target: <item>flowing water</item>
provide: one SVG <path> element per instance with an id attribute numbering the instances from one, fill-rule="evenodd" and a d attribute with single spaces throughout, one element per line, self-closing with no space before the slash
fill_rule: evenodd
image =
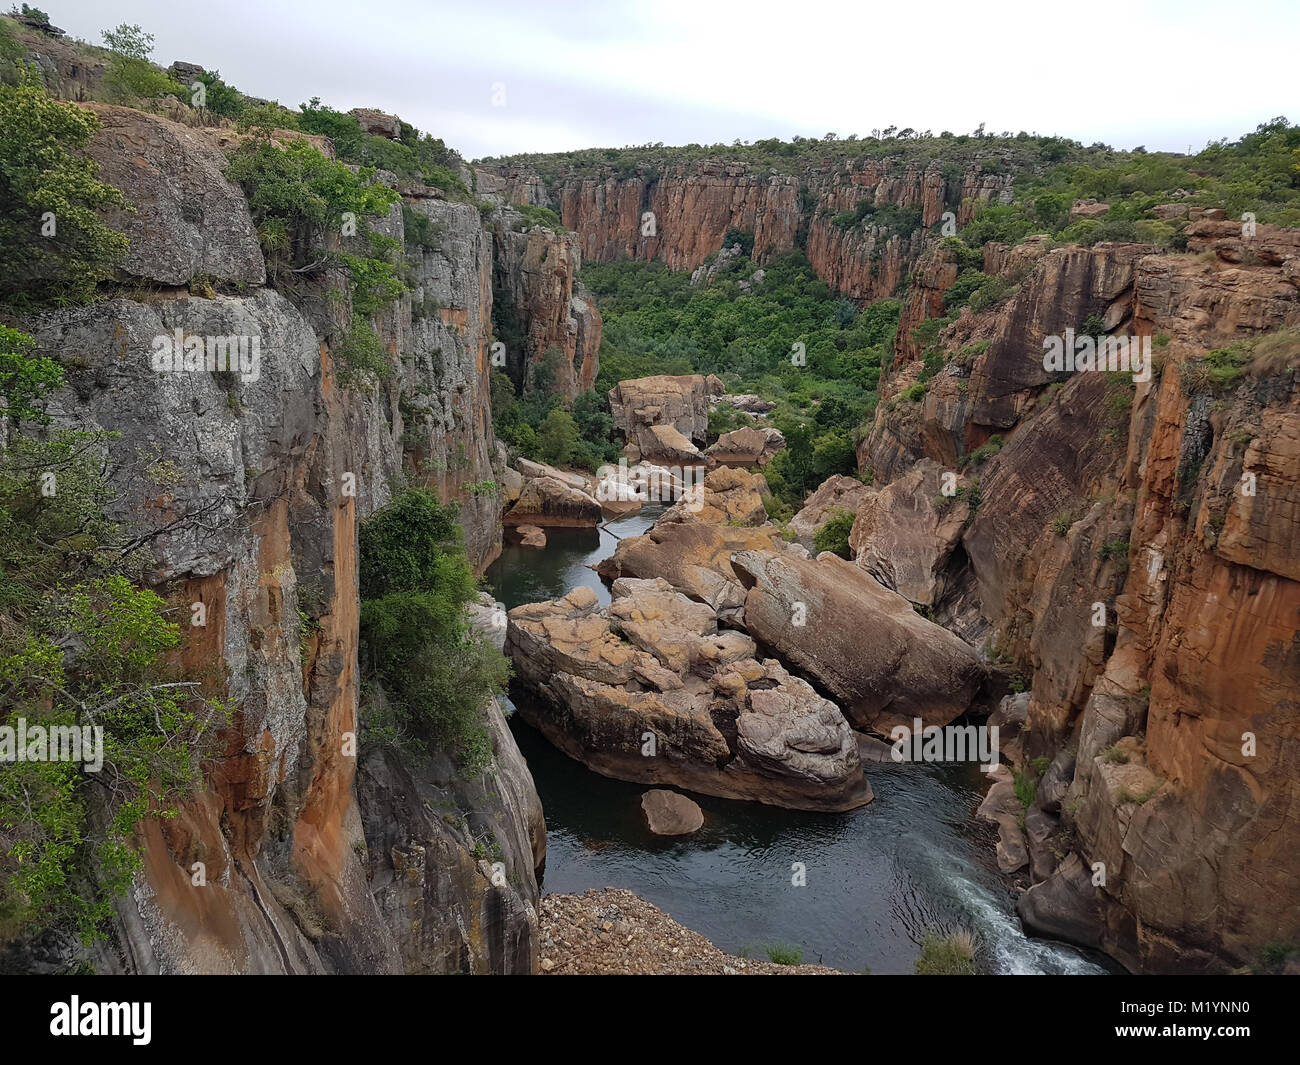
<path id="1" fill-rule="evenodd" d="M 981 800 L 980 775 L 975 765 L 868 764 L 867 773 L 876 797 L 868 806 L 846 814 L 809 813 L 691 794 L 705 813 L 705 827 L 694 836 L 672 839 L 653 837 L 644 826 L 639 801 L 646 786 L 604 778 L 560 753 L 515 714 L 510 723 L 532 771 L 543 804 L 549 836 L 544 891 L 575 892 L 610 886 L 631 889 L 728 952 L 763 957 L 769 944 L 798 945 L 805 960 L 853 972 L 910 973 L 925 933 L 968 929 L 976 935 L 981 968 L 1000 973 L 1103 973 L 1103 964 L 1066 945 L 1026 938 L 1015 915 L 1013 895 L 992 863 L 993 836 L 970 817 Z M 644 533 L 660 512 L 649 507 L 641 514 L 596 530 L 550 529 L 545 550 L 508 545 L 487 573 L 492 592 L 509 607 L 557 597 L 579 585 L 591 587 L 605 604 L 610 594 L 589 566 L 613 553 L 619 538 Z M 792 885 L 794 863 L 806 869 L 806 887 Z"/>

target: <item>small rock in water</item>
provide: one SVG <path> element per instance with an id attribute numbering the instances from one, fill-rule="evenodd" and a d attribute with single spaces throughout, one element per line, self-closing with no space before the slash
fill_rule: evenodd
<path id="1" fill-rule="evenodd" d="M 547 544 L 547 538 L 543 529 L 533 525 L 521 525 L 516 527 L 516 532 L 520 537 L 520 544 L 525 547 L 544 548 Z"/>
<path id="2" fill-rule="evenodd" d="M 664 789 L 653 789 L 644 793 L 641 803 L 650 831 L 656 835 L 671 836 L 692 834 L 702 827 L 704 820 L 703 814 L 699 806 L 684 795 Z"/>

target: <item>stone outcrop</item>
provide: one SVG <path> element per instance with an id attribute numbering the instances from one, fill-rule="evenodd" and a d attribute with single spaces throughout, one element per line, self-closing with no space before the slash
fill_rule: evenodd
<path id="1" fill-rule="evenodd" d="M 595 303 L 576 280 L 582 257 L 574 233 L 526 223 L 522 216 L 506 207 L 496 213 L 494 223 L 494 293 L 509 317 L 513 318 L 522 339 L 522 350 L 511 350 L 512 344 L 506 343 L 506 365 L 514 380 L 532 382 L 539 367 L 548 380 L 548 389 L 571 399 L 593 387 L 598 373 L 602 320 Z"/>
<path id="2" fill-rule="evenodd" d="M 926 394 L 919 405 L 896 397 L 917 378 L 921 353 L 910 336 L 913 328 L 926 318 L 936 317 L 934 298 L 942 305 L 942 290 L 956 278 L 955 264 L 939 258 L 949 253 L 941 246 L 935 250 L 931 270 L 920 278 L 900 324 L 894 363 L 898 368 L 882 386 L 882 395 L 898 401 L 881 404 L 871 430 L 858 445 L 859 467 L 872 470 L 879 485 L 894 479 L 924 456 L 953 469 L 973 450 L 1011 429 L 1030 415 L 1047 385 L 1061 382 L 1043 366 L 1043 338 L 1077 332 L 1090 317 L 1101 320 L 1105 331 L 1124 334 L 1130 324 L 1137 263 L 1154 250 L 1138 243 L 1088 247 L 1061 247 L 1042 254 L 1018 290 L 994 311 L 979 316 L 966 313 L 948 328 L 941 342 L 951 362 L 926 384 Z"/>
<path id="3" fill-rule="evenodd" d="M 87 151 L 99 166 L 100 179 L 125 191 L 135 210 L 115 209 L 106 213 L 106 222 L 126 235 L 131 245 L 121 268 L 126 277 L 179 287 L 198 279 L 261 285 L 265 280 L 265 262 L 243 193 L 223 177 L 227 159 L 202 134 L 164 119 L 125 107 L 91 105 L 101 124 Z"/>
<path id="4" fill-rule="evenodd" d="M 356 119 L 362 128 L 367 134 L 397 140 L 401 138 L 401 120 L 395 115 L 388 114 L 373 108 L 353 108 L 349 113 Z"/>
<path id="5" fill-rule="evenodd" d="M 760 488 L 765 488 L 765 482 L 745 470 L 721 467 L 707 473 L 702 482 L 695 483 L 683 494 L 683 498 L 666 511 L 660 519 L 662 523 L 687 522 L 736 526 L 760 526 L 768 520 Z"/>
<path id="6" fill-rule="evenodd" d="M 907 473 L 883 489 L 862 497 L 850 536 L 850 546 L 855 562 L 884 586 L 916 604 L 932 606 L 942 597 L 947 585 L 946 568 L 960 542 L 971 510 L 966 500 L 943 494 L 945 470 L 931 460 L 924 460 Z M 951 484 L 954 492 L 960 487 L 955 478 Z"/>
<path id="7" fill-rule="evenodd" d="M 767 466 L 778 451 L 785 447 L 785 438 L 778 430 L 768 427 L 764 428 L 744 427 L 723 434 L 704 451 L 705 458 L 712 465 L 740 467 Z"/>
<path id="8" fill-rule="evenodd" d="M 776 409 L 777 404 L 752 393 L 728 394 L 709 397 L 710 406 L 725 405 L 741 412 L 757 416 L 765 415 Z"/>
<path id="9" fill-rule="evenodd" d="M 1029 929 L 1102 949 L 1135 971 L 1226 971 L 1254 960 L 1265 943 L 1295 941 L 1293 831 L 1296 776 L 1285 768 L 1300 675 L 1294 649 L 1300 583 L 1294 559 L 1300 350 L 1285 331 L 1300 324 L 1294 232 L 1258 226 L 1252 244 L 1241 223 L 1202 215 L 1187 225 L 1190 255 L 1160 254 L 1142 245 L 986 247 L 986 270 L 1018 278 L 1020 288 L 1003 305 L 981 314 L 963 313 L 939 339 L 952 364 L 927 382 L 927 394 L 909 419 L 883 402 L 858 457 L 919 516 L 932 491 L 911 491 L 910 479 L 933 466 L 957 472 L 971 451 L 999 433 L 1003 445 L 960 478 L 974 510 L 933 591 L 935 615 L 1029 685 L 1022 730 L 1007 753 L 1038 778 L 1036 797 L 1023 818 L 1031 886 L 1018 907 Z M 1114 333 L 1154 338 L 1152 379 L 1134 382 L 1131 374 L 1085 373 L 1057 379 L 1041 373 L 1042 340 L 1094 316 Z M 1222 385 L 1208 375 L 1204 353 L 1258 338 L 1257 354 Z M 917 364 L 904 362 L 881 388 L 888 399 L 915 379 Z M 1003 839 L 998 860 L 1025 868 L 1013 840 Z M 878 552 L 881 561 L 908 557 L 901 542 Z M 928 537 L 938 532 L 943 514 L 921 519 Z M 923 559 L 940 558 L 951 538 L 945 534 Z M 941 276 L 926 298 L 942 300 Z"/>
<path id="10" fill-rule="evenodd" d="M 805 501 L 803 506 L 790 521 L 789 526 L 796 536 L 796 541 L 809 550 L 813 549 L 816 534 L 823 525 L 833 517 L 841 513 L 856 514 L 863 502 L 875 494 L 875 490 L 857 478 L 836 474 L 824 481 Z"/>
<path id="11" fill-rule="evenodd" d="M 1014 778 L 1011 771 L 1001 764 L 992 775 L 993 783 L 975 814 L 979 819 L 997 826 L 999 839 L 996 850 L 996 858 L 999 869 L 1004 873 L 1014 873 L 1024 868 L 1030 862 L 1021 822 L 1024 816 L 1024 807 L 1016 794 Z"/>
<path id="12" fill-rule="evenodd" d="M 720 250 L 730 229 L 753 233 L 753 260 L 761 265 L 776 255 L 802 245 L 819 276 L 851 298 L 863 301 L 890 297 L 932 239 L 929 232 L 948 210 L 957 224 L 968 222 L 977 208 L 1005 194 L 1017 165 L 1002 173 L 986 173 L 974 165 L 955 175 L 937 162 L 921 165 L 885 158 L 828 166 L 813 154 L 797 167 L 797 173 L 757 172 L 741 162 L 716 160 L 646 166 L 633 173 L 575 174 L 554 179 L 546 196 L 557 205 L 565 225 L 578 233 L 584 257 L 592 261 L 659 260 L 674 269 L 695 269 Z M 868 222 L 845 229 L 832 220 L 840 212 L 853 210 L 861 202 L 916 211 L 917 224 L 905 232 Z M 497 168 L 506 189 L 532 188 L 523 167 L 510 164 Z"/>
<path id="13" fill-rule="evenodd" d="M 613 555 L 598 564 L 597 573 L 608 582 L 623 577 L 651 578 L 662 577 L 676 590 L 695 600 L 709 604 L 723 621 L 735 621 L 745 604 L 745 590 L 732 563 L 733 556 L 740 551 L 775 551 L 780 549 L 781 541 L 775 526 L 735 527 L 725 525 L 660 521 L 644 535 L 622 539 Z"/>
<path id="14" fill-rule="evenodd" d="M 603 519 L 601 504 L 588 493 L 550 477 L 539 477 L 525 482 L 518 498 L 501 519 L 506 526 L 533 526 L 596 527 Z"/>
<path id="15" fill-rule="evenodd" d="M 365 837 L 364 857 L 371 894 L 398 947 L 401 971 L 412 974 L 469 973 L 529 974 L 536 971 L 539 954 L 536 880 L 545 863 L 546 836 L 542 809 L 531 774 L 494 699 L 485 708 L 495 760 L 492 770 L 467 780 L 447 758 L 434 757 L 417 762 L 377 746 L 362 758 L 357 786 Z M 494 885 L 493 861 L 502 863 L 505 885 Z M 476 855 L 485 846 L 494 854 L 492 862 Z"/>
<path id="16" fill-rule="evenodd" d="M 673 269 L 692 269 L 721 248 L 726 230 L 736 228 L 753 232 L 755 249 L 787 250 L 793 247 L 799 220 L 798 187 L 793 177 L 752 175 L 743 164 L 705 161 L 695 166 L 679 166 L 658 179 L 639 176 L 624 178 L 584 178 L 562 184 L 555 196 L 564 224 L 578 233 L 583 255 L 592 261 L 609 262 L 624 259 L 660 260 Z"/>
<path id="17" fill-rule="evenodd" d="M 413 287 L 395 312 L 381 316 L 377 325 L 389 349 L 410 356 L 399 360 L 398 395 L 387 399 L 393 414 L 393 434 L 402 444 L 404 469 L 409 482 L 434 490 L 442 499 L 458 501 L 468 555 L 479 572 L 499 553 L 502 502 L 498 494 L 469 491 L 466 486 L 496 480 L 503 464 L 498 457 L 492 430 L 490 375 L 492 241 L 473 205 L 414 198 L 406 203 L 410 210 L 426 214 L 443 235 L 437 248 L 412 247 L 405 250 Z M 401 211 L 395 206 L 389 218 L 389 235 L 400 240 L 403 231 Z"/>
<path id="18" fill-rule="evenodd" d="M 972 650 L 955 636 L 917 614 L 902 597 L 883 588 L 867 572 L 827 552 L 812 560 L 747 550 L 734 555 L 731 563 L 746 590 L 743 618 L 745 630 L 835 699 L 854 727 L 883 732 L 920 718 L 926 724 L 945 725 L 969 709 L 984 674 Z"/>
<path id="19" fill-rule="evenodd" d="M 590 492 L 593 487 L 593 481 L 590 476 L 577 471 L 563 470 L 549 464 L 533 461 L 519 456 L 514 462 L 514 467 L 525 479 L 548 478 L 558 481 L 570 487 Z"/>
<path id="20" fill-rule="evenodd" d="M 640 444 L 628 445 L 626 452 L 633 461 L 644 461 L 672 466 L 703 466 L 705 462 L 704 455 L 695 444 L 672 425 L 654 425 L 639 435 Z"/>
<path id="21" fill-rule="evenodd" d="M 518 537 L 521 546 L 535 548 L 544 548 L 547 544 L 547 539 L 544 530 L 534 525 L 519 525 L 514 527 L 514 532 Z"/>
<path id="22" fill-rule="evenodd" d="M 871 800 L 853 735 L 840 710 L 774 661 L 760 659 L 754 641 L 735 631 L 719 631 L 714 610 L 675 591 L 666 580 L 615 580 L 609 607 L 602 610 L 592 590 L 580 587 L 561 599 L 510 610 L 506 647 L 514 663 L 517 681 L 529 694 L 516 700 L 518 711 L 560 749 L 603 775 L 647 783 L 669 784 L 703 793 L 801 809 L 846 811 Z"/>
<path id="23" fill-rule="evenodd" d="M 725 390 L 721 382 L 714 376 L 689 375 L 677 376 L 661 375 L 622 381 L 609 392 L 609 400 L 616 431 L 625 441 L 631 462 L 644 460 L 669 465 L 680 464 L 681 458 L 674 455 L 685 455 L 688 460 L 700 454 L 694 449 L 705 442 L 710 397 L 721 395 Z M 672 429 L 674 433 L 655 432 L 656 428 Z"/>

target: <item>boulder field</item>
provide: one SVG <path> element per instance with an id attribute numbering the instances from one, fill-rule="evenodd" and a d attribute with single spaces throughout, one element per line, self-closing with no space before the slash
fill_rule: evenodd
<path id="1" fill-rule="evenodd" d="M 515 665 L 519 711 L 563 751 L 604 775 L 785 806 L 824 810 L 847 810 L 869 800 L 855 727 L 884 733 L 899 724 L 950 722 L 970 709 L 986 675 L 972 647 L 916 612 L 910 603 L 862 569 L 826 552 L 814 560 L 763 517 L 758 476 L 722 467 L 707 476 L 695 510 L 680 502 L 644 535 L 626 539 L 596 569 L 612 586 L 612 603 L 600 610 L 594 593 L 582 587 L 557 600 L 517 607 L 510 612 L 506 648 Z"/>

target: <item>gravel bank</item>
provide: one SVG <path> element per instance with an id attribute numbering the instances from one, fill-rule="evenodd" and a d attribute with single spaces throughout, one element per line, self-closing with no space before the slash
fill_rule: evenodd
<path id="1" fill-rule="evenodd" d="M 840 975 L 836 970 L 816 965 L 778 965 L 766 960 L 729 956 L 699 934 L 685 928 L 655 906 L 627 890 L 608 888 L 575 895 L 547 895 L 540 901 L 541 973 L 556 975 L 667 974 L 762 975 Z"/>

